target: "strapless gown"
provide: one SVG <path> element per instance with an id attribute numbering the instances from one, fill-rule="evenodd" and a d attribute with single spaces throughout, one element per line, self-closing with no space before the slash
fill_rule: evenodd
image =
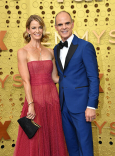
<path id="1" fill-rule="evenodd" d="M 64 135 L 62 127 L 61 111 L 60 108 L 59 99 L 57 89 L 53 81 L 51 76 L 53 68 L 53 64 L 51 60 L 46 60 L 42 61 L 34 61 L 28 62 L 28 67 L 30 75 L 30 81 L 31 85 L 32 93 L 35 109 L 36 116 L 34 120 L 35 122 L 41 126 L 41 128 L 40 128 L 32 139 L 28 139 L 28 138 L 25 133 L 19 125 L 19 128 L 18 135 L 14 153 L 14 156 L 67 156 L 67 149 L 65 144 Z M 26 98 L 24 104 L 21 115 L 21 117 L 23 117 L 27 115 L 28 108 L 28 104 Z"/>

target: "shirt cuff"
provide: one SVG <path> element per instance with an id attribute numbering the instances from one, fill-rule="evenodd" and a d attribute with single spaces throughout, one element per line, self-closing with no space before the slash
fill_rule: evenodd
<path id="1" fill-rule="evenodd" d="M 94 109 L 96 108 L 87 106 L 87 108 Z"/>

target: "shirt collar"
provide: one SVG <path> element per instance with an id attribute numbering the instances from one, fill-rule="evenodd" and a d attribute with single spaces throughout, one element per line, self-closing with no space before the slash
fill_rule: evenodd
<path id="1" fill-rule="evenodd" d="M 70 47 L 70 45 L 74 37 L 73 33 L 67 40 L 68 44 L 68 47 Z M 62 42 L 63 42 L 63 41 L 62 40 Z"/>

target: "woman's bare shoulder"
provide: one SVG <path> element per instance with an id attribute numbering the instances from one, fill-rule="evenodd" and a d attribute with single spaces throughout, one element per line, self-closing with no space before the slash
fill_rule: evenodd
<path id="1" fill-rule="evenodd" d="M 27 53 L 28 49 L 28 44 L 26 44 L 26 45 L 18 50 L 19 53 Z"/>
<path id="2" fill-rule="evenodd" d="M 50 48 L 48 48 L 44 46 L 42 46 L 43 50 L 48 51 L 52 53 L 53 53 L 53 50 Z"/>
<path id="3" fill-rule="evenodd" d="M 50 53 L 52 56 L 52 61 L 54 58 L 54 53 L 53 49 L 49 48 L 47 48 Z"/>
<path id="4" fill-rule="evenodd" d="M 54 53 L 53 49 L 49 48 L 47 48 L 49 52 L 53 55 L 54 55 Z"/>
<path id="5" fill-rule="evenodd" d="M 24 46 L 23 48 L 20 48 L 17 53 L 18 60 L 19 59 L 26 59 L 27 57 L 27 50 Z"/>

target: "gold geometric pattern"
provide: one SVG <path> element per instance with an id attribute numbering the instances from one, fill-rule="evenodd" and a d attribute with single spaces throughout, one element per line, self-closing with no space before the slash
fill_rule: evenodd
<path id="1" fill-rule="evenodd" d="M 95 46 L 98 63 L 98 67 L 99 73 L 103 75 L 100 80 L 100 85 L 104 92 L 100 93 L 99 98 L 99 104 L 98 108 L 96 112 L 97 117 L 94 123 L 92 123 L 93 136 L 94 148 L 94 156 L 115 156 L 115 146 L 114 148 L 115 140 L 115 125 L 114 121 L 115 117 L 115 1 L 113 0 L 48 0 L 0 0 L 0 32 L 6 31 L 5 37 L 1 39 L 7 48 L 8 49 L 4 50 L 0 47 L 0 108 L 0 123 L 4 123 L 10 120 L 11 122 L 7 129 L 7 132 L 10 137 L 10 140 L 6 140 L 2 137 L 0 141 L 0 156 L 12 156 L 14 149 L 17 137 L 18 130 L 18 126 L 17 119 L 19 119 L 20 115 L 24 102 L 25 97 L 24 90 L 21 79 L 18 74 L 17 59 L 17 53 L 18 49 L 24 46 L 24 42 L 22 34 L 25 30 L 25 26 L 27 18 L 32 14 L 37 14 L 41 16 L 44 20 L 46 25 L 49 36 L 49 40 L 47 46 L 53 49 L 56 42 L 59 42 L 59 37 L 55 29 L 55 17 L 58 12 L 63 10 L 68 11 L 71 15 L 74 21 L 74 26 L 73 33 L 82 38 L 89 41 Z M 101 127 L 101 132 L 100 134 L 99 127 Z"/>

